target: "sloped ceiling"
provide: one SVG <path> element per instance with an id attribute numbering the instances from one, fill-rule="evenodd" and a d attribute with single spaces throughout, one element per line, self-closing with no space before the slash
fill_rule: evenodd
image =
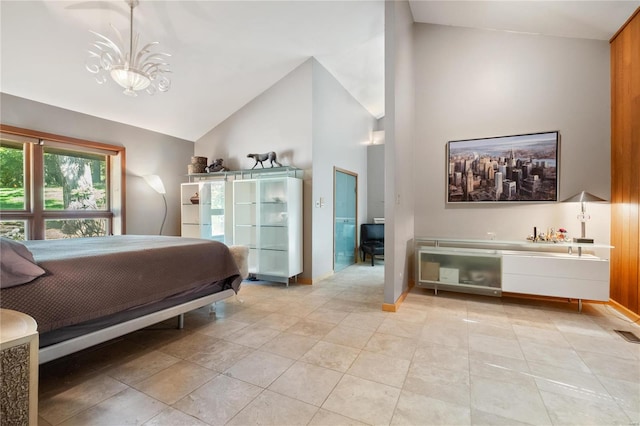
<path id="1" fill-rule="evenodd" d="M 171 53 L 172 86 L 169 92 L 150 96 L 143 94 L 135 98 L 124 96 L 121 88 L 110 81 L 99 86 L 85 69 L 88 48 L 95 40 L 89 29 L 113 38 L 112 24 L 124 34 L 128 34 L 128 7 L 125 1 L 57 1 L 1 0 L 0 8 L 0 91 L 9 94 L 192 141 L 196 140 L 308 59 L 314 56 L 376 118 L 384 116 L 384 2 L 363 0 L 273 1 L 188 1 L 142 0 L 134 13 L 134 31 L 140 33 L 142 42 L 159 41 L 159 50 Z M 606 40 L 612 36 L 638 6 L 640 1 L 413 1 L 409 3 L 416 22 Z"/>
<path id="2" fill-rule="evenodd" d="M 124 96 L 120 87 L 110 81 L 99 86 L 85 68 L 89 48 L 96 38 L 89 29 L 115 39 L 110 22 L 124 34 L 129 34 L 129 6 L 123 1 L 4 1 L 0 2 L 1 27 L 1 92 L 194 141 L 312 56 L 330 71 L 373 116 L 380 117 L 384 114 L 384 4 L 379 1 L 142 1 L 134 11 L 134 32 L 141 33 L 141 42 L 159 41 L 158 50 L 171 53 L 172 86 L 168 92 L 149 96 L 144 93 L 135 98 Z"/>

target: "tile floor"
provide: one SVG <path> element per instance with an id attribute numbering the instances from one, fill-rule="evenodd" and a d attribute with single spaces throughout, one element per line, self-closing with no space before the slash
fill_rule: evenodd
<path id="1" fill-rule="evenodd" d="M 203 309 L 187 314 L 183 331 L 171 328 L 173 320 L 86 351 L 40 366 L 40 425 L 265 425 L 490 425 L 609 425 L 638 425 L 640 421 L 640 345 L 626 342 L 611 330 L 624 329 L 640 335 L 640 328 L 608 306 L 586 304 L 580 314 L 575 304 L 476 296 L 413 289 L 396 313 L 381 312 L 383 293 L 383 265 L 356 265 L 314 286 L 244 282 L 240 294 L 244 304 L 235 299 L 218 303 L 215 316 Z"/>

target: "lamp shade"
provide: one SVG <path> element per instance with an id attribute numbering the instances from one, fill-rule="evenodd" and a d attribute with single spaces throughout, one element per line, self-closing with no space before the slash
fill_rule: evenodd
<path id="1" fill-rule="evenodd" d="M 166 192 L 165 188 L 161 179 L 158 175 L 145 175 L 143 177 L 149 186 L 154 189 L 154 190 L 160 194 L 166 194 Z"/>
<path id="2" fill-rule="evenodd" d="M 581 192 L 574 195 L 562 201 L 565 202 L 605 202 L 606 200 L 585 191 L 581 191 Z"/>

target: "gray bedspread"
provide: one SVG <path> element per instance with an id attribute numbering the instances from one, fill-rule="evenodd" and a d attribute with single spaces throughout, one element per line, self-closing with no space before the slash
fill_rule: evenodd
<path id="1" fill-rule="evenodd" d="M 226 245 L 210 240 L 176 237 L 125 235 L 102 237 L 38 241 L 26 241 L 25 245 L 31 250 L 37 263 L 45 270 L 46 274 L 27 284 L 4 289 L 0 292 L 0 307 L 27 313 L 35 319 L 40 333 L 98 318 L 129 309 L 157 302 L 177 294 L 203 288 L 207 285 L 215 285 L 221 289 L 232 288 L 237 292 L 241 282 L 238 268 Z"/>

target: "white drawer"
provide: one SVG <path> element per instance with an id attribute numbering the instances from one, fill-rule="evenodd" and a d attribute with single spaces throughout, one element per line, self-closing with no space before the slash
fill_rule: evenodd
<path id="1" fill-rule="evenodd" d="M 605 281 L 609 281 L 609 260 L 590 257 L 566 256 L 558 256 L 504 255 L 502 261 L 502 266 L 503 274 L 510 274 L 525 275 L 537 277 L 542 277 L 563 278 L 584 280 Z"/>

